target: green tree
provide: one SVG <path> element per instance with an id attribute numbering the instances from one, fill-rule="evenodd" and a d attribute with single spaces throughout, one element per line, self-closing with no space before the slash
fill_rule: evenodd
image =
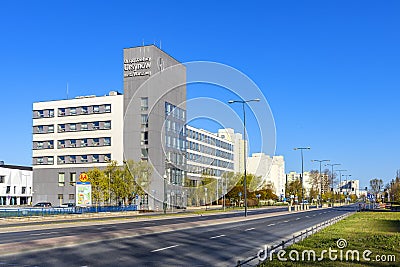
<path id="1" fill-rule="evenodd" d="M 105 202 L 109 198 L 108 191 L 107 192 L 108 185 L 106 177 L 104 174 L 104 172 L 97 168 L 95 168 L 88 171 L 87 174 L 91 183 L 92 189 L 92 200 L 95 205 L 100 205 L 101 202 Z"/>

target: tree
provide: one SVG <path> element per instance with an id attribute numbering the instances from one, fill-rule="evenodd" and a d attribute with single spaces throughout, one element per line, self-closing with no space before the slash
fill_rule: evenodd
<path id="1" fill-rule="evenodd" d="M 92 200 L 95 205 L 99 205 L 100 203 L 101 202 L 105 203 L 104 202 L 109 198 L 107 189 L 108 185 L 106 177 L 103 171 L 102 171 L 97 168 L 95 168 L 88 171 L 87 174 L 91 183 L 92 189 Z"/>
<path id="2" fill-rule="evenodd" d="M 286 191 L 289 196 L 293 195 L 294 196 L 301 196 L 302 190 L 302 188 L 301 181 L 298 179 L 295 180 L 290 182 L 286 185 Z"/>
<path id="3" fill-rule="evenodd" d="M 383 183 L 382 179 L 378 179 L 377 178 L 370 180 L 370 187 L 373 194 L 374 194 L 376 199 L 378 199 L 378 195 L 383 188 Z"/>

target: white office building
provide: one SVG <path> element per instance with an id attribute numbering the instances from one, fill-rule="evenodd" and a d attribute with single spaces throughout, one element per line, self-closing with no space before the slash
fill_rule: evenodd
<path id="1" fill-rule="evenodd" d="M 312 188 L 312 184 L 311 177 L 309 172 L 304 172 L 303 181 L 303 187 L 305 196 L 308 196 Z M 293 171 L 291 172 L 290 172 L 286 175 L 287 180 L 287 184 L 288 183 L 298 180 L 301 180 L 301 174 Z"/>
<path id="2" fill-rule="evenodd" d="M 285 196 L 285 184 L 286 180 L 285 171 L 285 164 L 283 156 L 275 156 L 271 157 L 263 153 L 253 153 L 251 157 L 248 158 L 247 163 L 247 171 L 252 174 L 263 177 L 259 189 L 267 185 L 272 185 L 274 194 L 281 198 Z"/>
<path id="3" fill-rule="evenodd" d="M 33 178 L 32 167 L 19 166 L 11 165 L 6 165 L 2 162 L 0 162 L 0 206 L 8 205 L 12 206 L 17 205 L 27 205 L 31 204 L 32 198 L 32 184 Z"/>
<path id="4" fill-rule="evenodd" d="M 217 135 L 223 139 L 224 139 L 232 143 L 233 147 L 234 159 L 234 172 L 237 173 L 244 173 L 245 151 L 245 144 L 247 153 L 245 154 L 248 154 L 248 152 L 247 141 L 243 140 L 242 134 L 240 133 L 235 133 L 233 129 L 229 128 L 225 128 L 227 129 L 219 129 Z M 246 156 L 247 159 L 247 155 Z"/>
<path id="5" fill-rule="evenodd" d="M 75 183 L 80 174 L 94 167 L 105 167 L 110 160 L 116 160 L 119 164 L 123 164 L 123 96 L 112 90 L 108 95 L 99 97 L 94 96 L 78 97 L 71 99 L 54 101 L 38 102 L 33 104 L 33 169 L 35 181 L 33 191 L 33 202 L 47 201 L 57 205 L 67 202 L 75 202 Z"/>

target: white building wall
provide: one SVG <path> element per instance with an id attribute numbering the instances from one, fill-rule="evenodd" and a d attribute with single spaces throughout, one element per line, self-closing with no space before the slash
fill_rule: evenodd
<path id="1" fill-rule="evenodd" d="M 15 205 L 30 204 L 32 199 L 32 190 L 33 174 L 29 167 L 25 167 L 5 165 L 1 166 L 0 164 L 0 205 Z M 9 192 L 7 192 L 7 187 L 9 187 Z M 23 192 L 23 187 L 25 188 L 25 192 Z"/>
<path id="2" fill-rule="evenodd" d="M 246 149 L 247 153 L 245 154 L 248 154 L 248 149 L 247 144 L 240 133 L 235 133 L 233 129 L 229 128 L 225 128 L 227 129 L 219 129 L 217 135 L 222 138 L 226 140 L 231 142 L 234 146 L 234 172 L 237 173 L 244 173 L 244 153 L 245 143 L 246 145 Z"/>
<path id="3" fill-rule="evenodd" d="M 285 165 L 283 156 L 275 156 L 271 157 L 263 153 L 253 153 L 251 157 L 248 158 L 247 163 L 247 171 L 252 174 L 262 177 L 262 182 L 260 188 L 268 184 L 272 184 L 274 189 L 274 193 L 279 197 L 283 194 L 284 197 L 285 193 L 285 184 L 286 180 L 285 171 Z"/>
<path id="4" fill-rule="evenodd" d="M 42 110 L 54 109 L 54 117 L 33 119 L 33 127 L 40 125 L 54 125 L 54 133 L 37 134 L 33 134 L 33 142 L 54 140 L 54 149 L 33 149 L 33 158 L 42 157 L 54 157 L 54 164 L 48 165 L 40 165 L 34 164 L 34 168 L 58 168 L 77 167 L 90 168 L 94 166 L 106 166 L 107 162 L 101 163 L 58 164 L 58 156 L 75 155 L 111 154 L 112 160 L 116 160 L 119 164 L 123 164 L 123 95 L 118 95 L 110 91 L 110 95 L 99 97 L 81 97 L 73 99 L 43 102 L 38 102 L 33 104 L 33 111 Z M 111 129 L 107 130 L 62 132 L 58 132 L 58 125 L 72 123 L 77 124 L 85 122 L 95 122 L 111 121 Z M 107 113 L 91 114 L 87 115 L 63 116 L 58 115 L 59 109 L 63 108 L 102 105 L 111 104 L 111 112 Z M 103 138 L 104 137 L 111 137 L 111 146 L 81 147 L 58 147 L 58 140 Z"/>

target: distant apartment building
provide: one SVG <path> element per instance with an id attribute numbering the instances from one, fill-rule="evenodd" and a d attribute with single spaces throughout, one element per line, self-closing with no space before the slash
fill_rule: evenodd
<path id="1" fill-rule="evenodd" d="M 349 195 L 356 195 L 358 198 L 361 194 L 360 191 L 359 180 L 345 180 L 344 182 L 343 180 L 339 186 L 339 192 L 344 195 L 348 196 Z"/>
<path id="2" fill-rule="evenodd" d="M 77 97 L 73 99 L 53 101 L 39 102 L 33 104 L 33 169 L 35 181 L 33 185 L 33 202 L 47 201 L 57 205 L 67 202 L 75 202 L 75 185 L 80 173 L 85 172 L 90 168 L 97 167 L 105 167 L 111 159 L 123 164 L 123 134 L 121 130 L 123 126 L 123 96 L 113 91 L 106 96 L 98 97 L 93 96 Z"/>
<path id="3" fill-rule="evenodd" d="M 285 172 L 285 164 L 283 156 L 275 156 L 271 157 L 263 153 L 253 153 L 251 157 L 248 157 L 247 162 L 247 169 L 249 173 L 262 177 L 262 181 L 259 188 L 261 188 L 267 185 L 271 185 L 273 189 L 274 194 L 281 198 L 285 197 L 285 185 L 286 181 Z"/>
<path id="4" fill-rule="evenodd" d="M 304 193 L 306 196 L 309 195 L 310 192 L 312 188 L 312 182 L 311 177 L 309 172 L 304 172 L 303 181 L 303 185 Z M 293 171 L 286 174 L 287 183 L 289 183 L 297 180 L 301 181 L 301 174 Z"/>
<path id="5" fill-rule="evenodd" d="M 21 166 L 11 165 L 5 165 L 4 162 L 0 162 L 0 206 L 30 205 L 32 200 L 32 188 L 33 176 L 32 167 Z"/>
<path id="6" fill-rule="evenodd" d="M 219 129 L 217 135 L 222 138 L 232 143 L 233 147 L 234 159 L 234 172 L 237 173 L 244 173 L 244 165 L 245 159 L 247 158 L 248 152 L 247 141 L 243 140 L 242 134 L 234 132 L 234 129 L 228 128 L 224 129 Z M 247 154 L 245 158 L 245 155 L 244 157 L 245 149 L 246 147 Z"/>

